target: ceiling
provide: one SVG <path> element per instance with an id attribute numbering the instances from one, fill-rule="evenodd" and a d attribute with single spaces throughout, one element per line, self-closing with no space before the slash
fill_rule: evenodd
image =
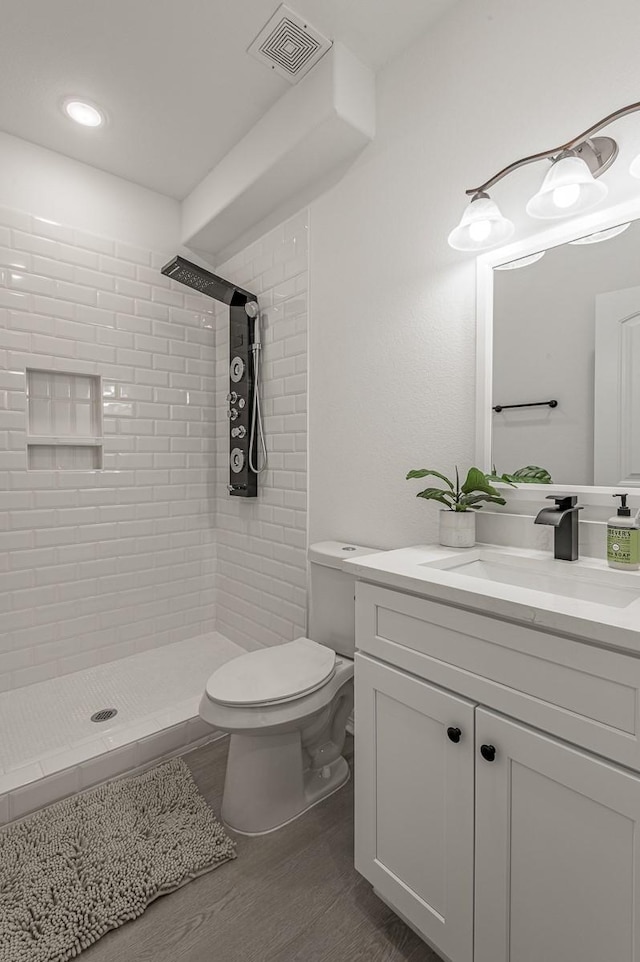
<path id="1" fill-rule="evenodd" d="M 0 33 L 0 129 L 181 200 L 255 123 L 268 108 L 289 89 L 289 84 L 246 54 L 246 48 L 280 4 L 277 0 L 52 0 L 3 0 Z M 289 0 L 288 5 L 333 40 L 340 41 L 376 70 L 426 30 L 456 0 Z M 71 94 L 98 103 L 108 114 L 108 125 L 94 130 L 75 125 L 61 113 L 60 101 Z"/>

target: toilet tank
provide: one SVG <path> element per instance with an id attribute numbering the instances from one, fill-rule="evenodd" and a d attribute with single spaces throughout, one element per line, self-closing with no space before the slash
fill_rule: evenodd
<path id="1" fill-rule="evenodd" d="M 342 569 L 343 561 L 368 554 L 377 553 L 377 549 L 336 542 L 322 542 L 309 546 L 308 557 L 310 565 L 309 616 L 308 637 L 333 649 L 338 653 L 352 659 L 355 652 L 355 576 Z"/>

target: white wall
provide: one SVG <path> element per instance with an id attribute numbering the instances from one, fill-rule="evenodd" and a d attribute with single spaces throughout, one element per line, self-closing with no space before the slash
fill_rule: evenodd
<path id="1" fill-rule="evenodd" d="M 425 466 L 451 471 L 455 462 L 467 466 L 473 458 L 475 361 L 475 267 L 473 258 L 450 250 L 445 239 L 465 208 L 464 192 L 518 157 L 563 142 L 617 107 L 637 100 L 640 72 L 636 49 L 640 26 L 640 6 L 633 0 L 619 0 L 606 6 L 595 0 L 472 0 L 464 0 L 409 51 L 388 66 L 378 77 L 378 132 L 375 140 L 344 179 L 311 207 L 310 448 L 310 539 L 342 538 L 383 547 L 435 539 L 436 508 L 412 497 L 417 485 L 402 480 L 408 468 Z M 538 166 L 519 173 L 495 189 L 494 196 L 521 232 L 525 226 L 524 203 L 545 171 Z M 624 122 L 632 129 L 638 126 L 638 116 Z"/>
<path id="2" fill-rule="evenodd" d="M 74 228 L 150 249 L 173 251 L 178 249 L 180 232 L 180 205 L 178 201 L 0 131 L 0 206 L 28 212 Z"/>

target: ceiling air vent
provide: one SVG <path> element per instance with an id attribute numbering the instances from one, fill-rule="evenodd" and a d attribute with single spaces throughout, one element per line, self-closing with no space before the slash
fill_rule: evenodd
<path id="1" fill-rule="evenodd" d="M 293 84 L 297 83 L 322 57 L 331 47 L 332 41 L 325 37 L 303 18 L 283 4 L 278 9 L 255 39 L 248 49 L 248 53 Z"/>

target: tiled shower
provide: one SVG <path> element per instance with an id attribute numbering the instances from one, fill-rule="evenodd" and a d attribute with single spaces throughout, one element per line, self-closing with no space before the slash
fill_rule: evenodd
<path id="1" fill-rule="evenodd" d="M 160 268 L 174 252 L 149 251 L 52 223 L 33 214 L 0 209 L 0 483 L 5 507 L 0 515 L 0 613 L 0 714 L 5 750 L 0 755 L 0 821 L 195 741 L 207 732 L 197 718 L 198 700 L 209 672 L 243 650 L 289 640 L 305 632 L 306 606 L 307 289 L 308 221 L 304 211 L 216 269 L 222 275 L 257 292 L 263 312 L 263 396 L 270 469 L 260 479 L 260 497 L 253 503 L 227 498 L 227 423 L 228 315 L 224 307 L 161 276 Z M 114 706 L 119 714 L 106 724 L 91 724 L 92 712 Z"/>

